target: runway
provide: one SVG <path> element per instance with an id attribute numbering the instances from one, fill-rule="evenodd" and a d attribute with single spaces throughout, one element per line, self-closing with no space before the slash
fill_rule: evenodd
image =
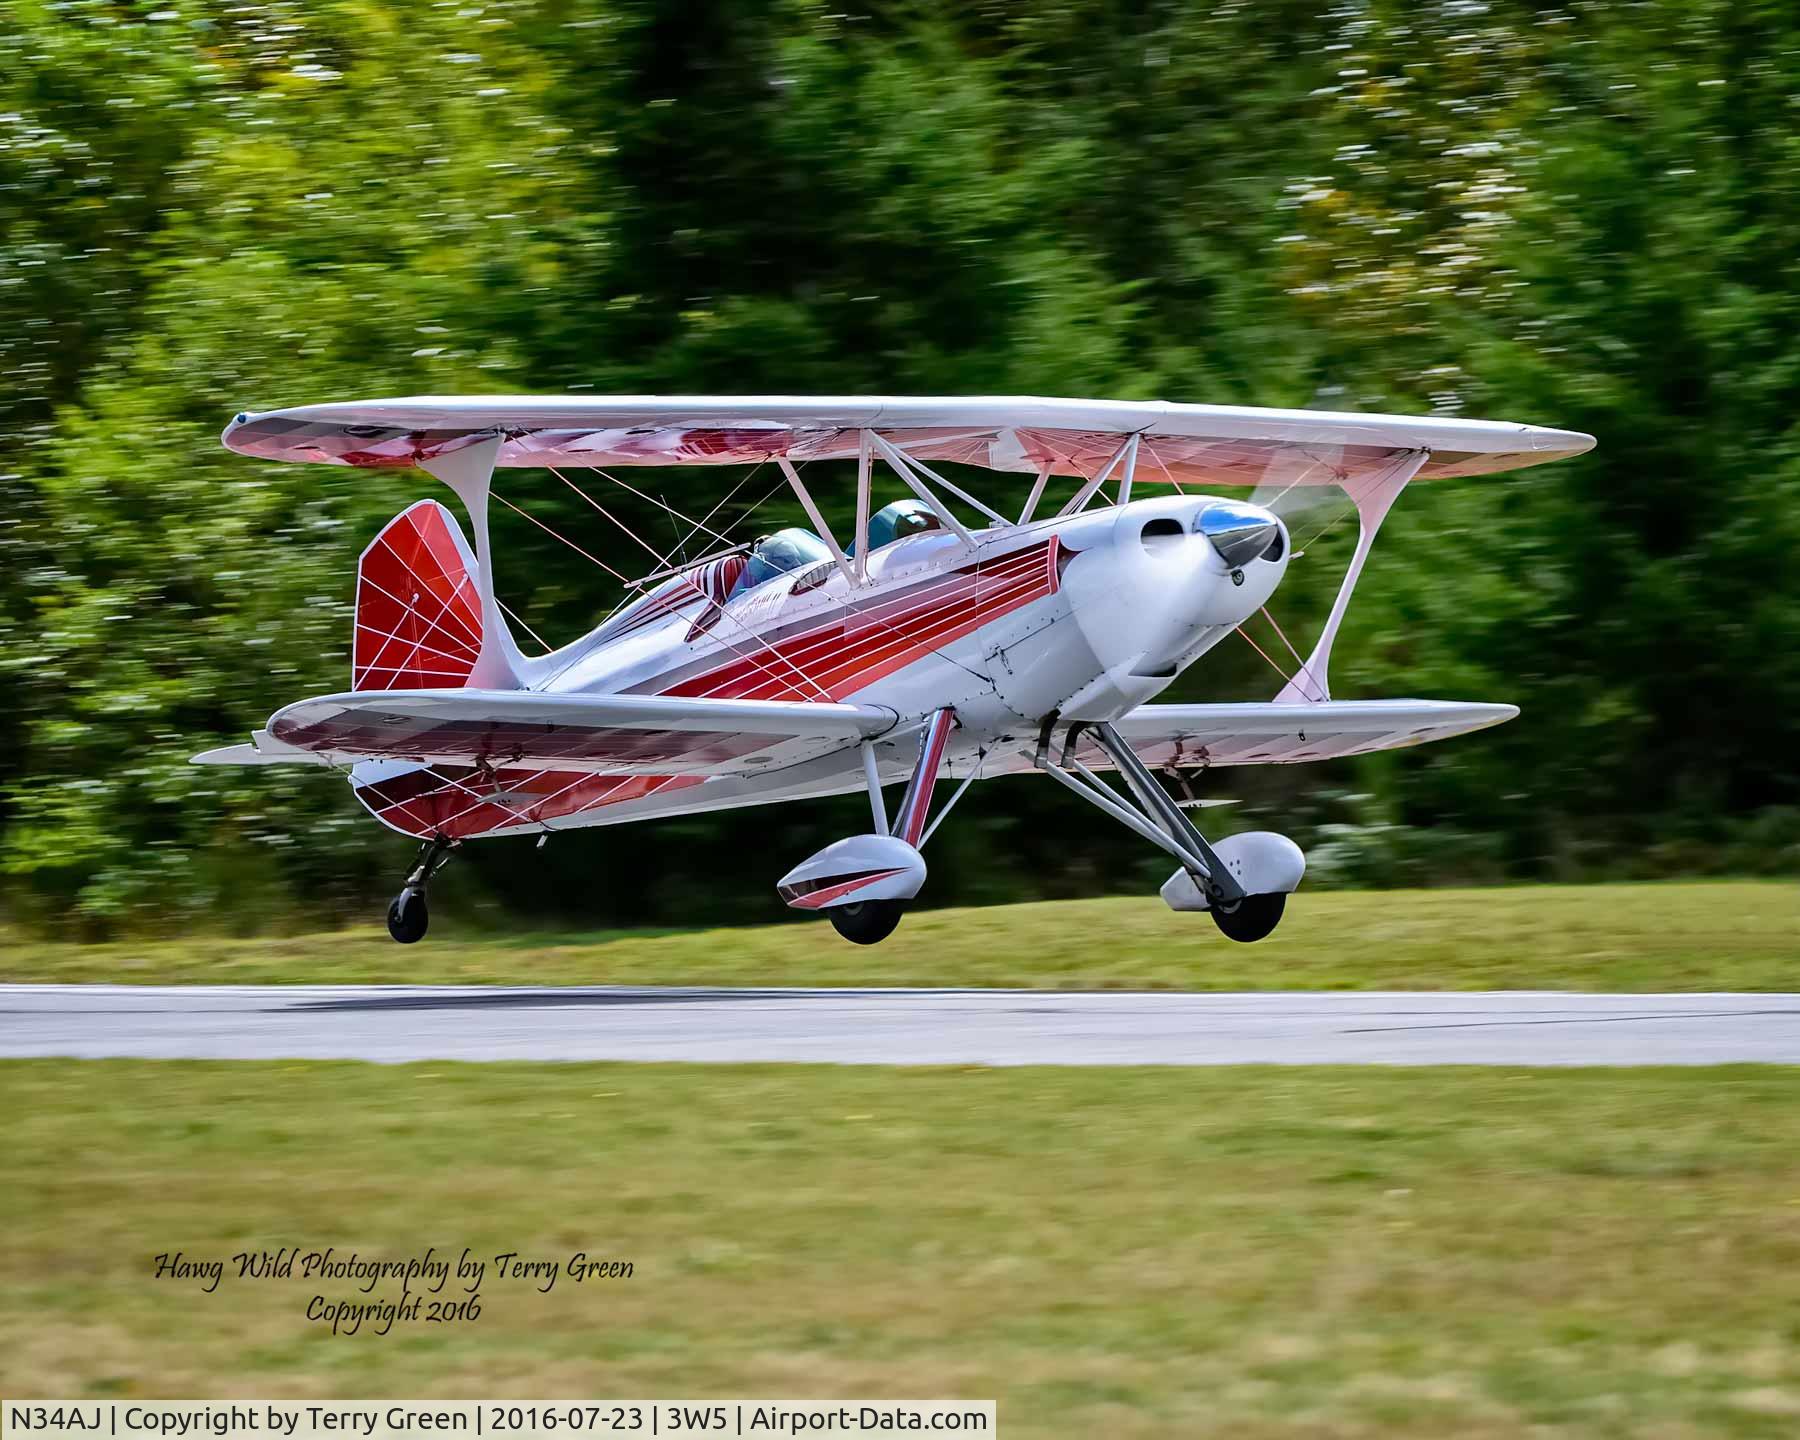
<path id="1" fill-rule="evenodd" d="M 1482 1064 L 1536 1066 L 1800 1062 L 1800 996 L 1788 994 L 1605 995 L 1545 992 L 1402 993 L 1314 992 L 1209 993 L 976 990 L 410 987 L 165 987 L 0 985 L 0 1058 L 34 1056 L 256 1059 L 648 1061 L 959 1065 Z"/>

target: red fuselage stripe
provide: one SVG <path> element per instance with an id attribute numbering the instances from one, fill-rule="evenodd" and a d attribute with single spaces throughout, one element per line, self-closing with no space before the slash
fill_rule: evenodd
<path id="1" fill-rule="evenodd" d="M 840 612 L 780 642 L 766 645 L 758 652 L 693 676 L 657 693 L 740 699 L 771 698 L 781 692 L 785 676 L 770 674 L 763 657 L 806 671 L 807 660 L 828 654 L 840 657 L 830 669 L 806 672 L 835 701 L 903 667 L 915 658 L 1055 590 L 1054 575 L 1046 561 L 1052 547 L 1045 545 L 929 584 L 860 611 Z"/>

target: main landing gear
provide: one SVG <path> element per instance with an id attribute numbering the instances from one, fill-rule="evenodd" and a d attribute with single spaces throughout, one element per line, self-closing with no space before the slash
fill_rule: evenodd
<path id="1" fill-rule="evenodd" d="M 414 864 L 401 889 L 388 908 L 387 923 L 391 937 L 400 944 L 414 944 L 426 934 L 429 921 L 426 891 L 429 880 L 447 862 L 457 842 L 438 835 L 422 843 Z"/>
<path id="2" fill-rule="evenodd" d="M 1207 910 L 1221 934 L 1236 942 L 1255 942 L 1271 934 L 1283 915 L 1286 898 L 1303 876 L 1304 860 L 1297 846 L 1282 836 L 1260 832 L 1230 836 L 1215 846 L 1209 843 L 1111 724 L 1074 724 L 1066 734 L 1060 759 L 1051 759 L 1049 725 L 1040 740 L 1037 765 L 1061 784 L 1172 855 L 1182 866 L 1162 889 L 1164 900 L 1177 910 Z M 1111 761 L 1125 782 L 1129 798 L 1104 782 L 1076 757 L 1077 740 L 1089 735 Z"/>
<path id="3" fill-rule="evenodd" d="M 860 945 L 874 945 L 890 936 L 926 880 L 927 870 L 921 849 L 937 822 L 927 825 L 935 782 L 955 720 L 954 711 L 943 707 L 927 716 L 921 729 L 919 758 L 893 826 L 889 825 L 873 743 L 865 742 L 862 751 L 874 832 L 837 841 L 790 870 L 777 885 L 778 894 L 791 908 L 824 912 L 841 938 Z M 940 822 L 979 770 L 979 753 L 976 765 L 937 816 Z"/>

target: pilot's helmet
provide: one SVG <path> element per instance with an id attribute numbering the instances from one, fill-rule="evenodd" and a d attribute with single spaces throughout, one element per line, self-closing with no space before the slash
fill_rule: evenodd
<path id="1" fill-rule="evenodd" d="M 869 547 L 873 550 L 914 534 L 942 529 L 943 525 L 936 513 L 928 506 L 916 499 L 904 499 L 888 505 L 869 518 Z"/>

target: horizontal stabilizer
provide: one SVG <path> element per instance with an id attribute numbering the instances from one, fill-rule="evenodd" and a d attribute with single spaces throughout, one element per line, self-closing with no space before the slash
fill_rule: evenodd
<path id="1" fill-rule="evenodd" d="M 893 728 L 897 716 L 886 708 L 836 703 L 727 700 L 639 695 L 590 695 L 474 690 L 405 690 L 328 695 L 298 702 L 273 715 L 248 759 L 240 746 L 197 757 L 198 763 L 274 763 L 282 759 L 348 764 L 371 759 L 608 774 L 705 775 L 759 773 L 856 744 Z"/>
<path id="2" fill-rule="evenodd" d="M 271 745 L 265 738 L 262 743 L 268 748 L 260 748 L 254 743 L 245 743 L 213 749 L 192 757 L 192 764 L 219 766 L 261 766 L 296 763 L 327 766 L 330 762 L 325 757 Z"/>

